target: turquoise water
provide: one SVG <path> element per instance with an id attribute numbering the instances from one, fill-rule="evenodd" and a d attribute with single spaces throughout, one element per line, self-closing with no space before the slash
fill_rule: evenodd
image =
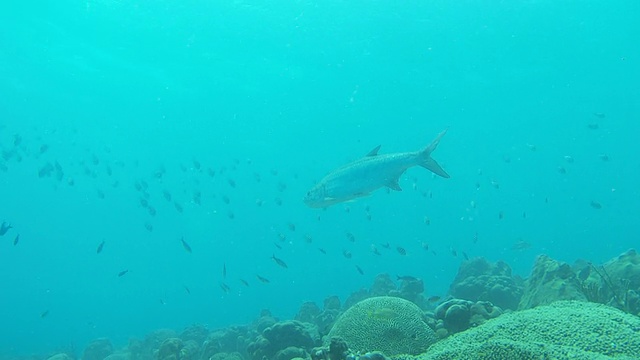
<path id="1" fill-rule="evenodd" d="M 569 263 L 580 257 L 600 263 L 638 244 L 640 162 L 636 145 L 640 130 L 640 51 L 637 1 L 437 1 L 222 2 L 216 1 L 94 1 L 18 2 L 0 5 L 0 200 L 0 219 L 14 226 L 0 240 L 0 354 L 43 353 L 72 345 L 81 350 L 90 339 L 108 337 L 119 346 L 156 328 L 179 329 L 196 322 L 213 328 L 252 321 L 263 307 L 284 318 L 293 316 L 303 301 L 350 293 L 371 283 L 377 273 L 408 274 L 424 278 L 428 295 L 444 295 L 465 254 L 507 261 L 518 275 L 527 276 L 536 255 L 543 253 Z M 419 150 L 447 126 L 449 130 L 433 155 L 451 175 L 451 179 L 435 178 L 423 168 L 412 168 L 399 180 L 404 192 L 379 191 L 370 197 L 322 210 L 307 208 L 301 201 L 306 191 L 326 173 L 382 144 L 381 153 Z M 289 265 L 285 270 L 269 258 L 274 254 Z M 38 173 L 58 163 L 60 168 L 47 176 Z M 512 250 L 520 240 L 532 245 L 528 249 Z M 183 237 L 193 251 L 188 253 L 179 241 Z M 256 274 L 269 279 L 268 285 L 257 281 Z M 373 243 L 383 255 L 372 254 Z"/>

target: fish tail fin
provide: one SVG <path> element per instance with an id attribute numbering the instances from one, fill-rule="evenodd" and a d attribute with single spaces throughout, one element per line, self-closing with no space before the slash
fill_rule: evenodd
<path id="1" fill-rule="evenodd" d="M 437 147 L 439 143 L 441 138 L 445 135 L 448 129 L 445 129 L 425 148 L 420 152 L 421 161 L 417 164 L 440 176 L 444 178 L 450 178 L 450 176 L 430 155 Z"/>

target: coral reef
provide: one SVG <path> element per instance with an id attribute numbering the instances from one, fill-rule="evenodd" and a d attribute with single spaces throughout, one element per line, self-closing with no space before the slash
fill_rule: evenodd
<path id="1" fill-rule="evenodd" d="M 555 260 L 545 255 L 539 255 L 536 260 L 531 274 L 525 283 L 525 288 L 519 305 L 519 309 L 529 309 L 541 305 L 545 305 L 560 300 L 575 300 L 588 301 L 583 292 L 581 284 L 570 265 Z"/>
<path id="2" fill-rule="evenodd" d="M 73 360 L 68 354 L 64 353 L 59 353 L 47 358 L 47 360 Z"/>
<path id="3" fill-rule="evenodd" d="M 168 338 L 161 344 L 158 350 L 157 356 L 157 360 L 179 360 L 183 357 L 181 357 L 183 346 L 183 341 L 179 338 Z"/>
<path id="4" fill-rule="evenodd" d="M 515 359 L 527 360 L 544 359 L 636 359 L 640 351 L 640 319 L 613 308 L 593 303 L 577 301 L 559 301 L 550 305 L 542 306 L 527 310 L 509 313 L 487 322 L 480 326 L 452 336 L 433 345 L 427 353 L 415 358 L 421 360 L 466 359 L 470 360 Z"/>
<path id="5" fill-rule="evenodd" d="M 254 341 L 250 343 L 247 349 L 251 358 L 259 360 L 264 358 L 282 360 L 291 360 L 289 359 L 283 359 L 291 354 L 296 355 L 291 357 L 306 357 L 306 353 L 314 347 L 320 344 L 321 338 L 317 328 L 315 325 L 294 320 L 279 322 L 263 330 L 262 334 L 257 337 Z M 300 350 L 290 349 L 296 348 Z"/>
<path id="6" fill-rule="evenodd" d="M 491 263 L 483 257 L 478 257 L 469 260 L 462 263 L 454 280 L 450 287 L 449 294 L 455 298 L 463 299 L 473 301 L 488 301 L 503 309 L 517 309 L 519 303 L 522 296 L 523 286 L 521 279 L 513 276 L 509 265 L 502 261 Z"/>
<path id="7" fill-rule="evenodd" d="M 113 346 L 110 340 L 106 338 L 100 338 L 92 341 L 88 344 L 83 353 L 82 360 L 103 360 L 107 357 L 113 353 Z"/>
<path id="8" fill-rule="evenodd" d="M 212 331 L 201 344 L 201 358 L 205 359 L 205 360 L 217 353 L 225 353 L 232 354 L 239 353 L 246 356 L 246 351 L 251 339 L 255 338 L 259 333 L 250 330 L 247 326 L 233 326 L 228 328 Z"/>
<path id="9" fill-rule="evenodd" d="M 383 296 L 366 299 L 356 304 L 343 313 L 338 319 L 329 333 L 329 338 L 339 337 L 345 340 L 351 350 L 362 353 L 374 351 L 380 351 L 387 355 L 408 354 L 418 354 L 424 351 L 436 341 L 435 333 L 424 321 L 421 309 L 409 301 L 396 297 Z"/>
<path id="10" fill-rule="evenodd" d="M 160 347 L 165 340 L 178 337 L 178 335 L 175 331 L 168 329 L 159 329 L 147 335 L 144 340 L 132 339 L 129 341 L 128 350 L 129 356 L 131 360 L 146 360 L 157 359 L 156 354 Z"/>
<path id="11" fill-rule="evenodd" d="M 351 294 L 345 302 L 344 309 L 347 309 L 361 301 L 371 297 L 388 296 L 399 297 L 412 302 L 423 309 L 428 308 L 428 302 L 423 295 L 424 291 L 424 283 L 421 279 L 415 278 L 398 279 L 401 283 L 397 286 L 389 274 L 384 273 L 376 276 L 370 289 L 363 288 Z"/>
<path id="12" fill-rule="evenodd" d="M 336 296 L 332 296 L 324 299 L 324 307 L 322 310 L 313 302 L 304 302 L 294 319 L 299 321 L 309 323 L 316 325 L 322 337 L 327 334 L 340 314 L 340 299 Z"/>
<path id="13" fill-rule="evenodd" d="M 488 320 L 495 318 L 503 314 L 503 310 L 489 302 L 483 301 L 476 302 L 460 299 L 451 299 L 439 305 L 436 309 L 434 315 L 437 321 L 435 328 L 437 334 L 439 338 L 445 337 L 451 334 L 457 333 L 482 324 Z"/>

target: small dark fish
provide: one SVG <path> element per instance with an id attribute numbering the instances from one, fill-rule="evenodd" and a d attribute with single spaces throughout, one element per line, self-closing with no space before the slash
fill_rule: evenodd
<path id="1" fill-rule="evenodd" d="M 511 250 L 525 250 L 531 248 L 531 244 L 528 242 L 522 239 L 519 239 L 515 244 L 511 246 Z"/>
<path id="2" fill-rule="evenodd" d="M 230 292 L 230 288 L 226 283 L 222 282 L 220 282 L 220 288 L 221 288 L 223 292 L 228 293 Z"/>
<path id="3" fill-rule="evenodd" d="M 397 275 L 397 280 L 400 281 L 411 281 L 409 282 L 419 281 L 419 279 L 413 276 L 406 275 L 402 276 Z"/>
<path id="4" fill-rule="evenodd" d="M 12 227 L 11 225 L 6 223 L 7 222 L 3 222 L 0 227 L 0 236 L 4 236 Z"/>
<path id="5" fill-rule="evenodd" d="M 243 279 L 239 279 L 239 280 L 244 286 L 249 287 L 249 283 L 245 280 Z"/>
<path id="6" fill-rule="evenodd" d="M 182 204 L 181 206 L 178 202 L 174 202 L 174 206 L 176 210 L 180 213 L 183 213 L 183 209 Z"/>
<path id="7" fill-rule="evenodd" d="M 387 249 L 390 249 L 390 245 L 389 242 L 387 242 L 383 244 L 380 245 L 383 247 Z"/>
<path id="8" fill-rule="evenodd" d="M 421 242 L 423 243 L 421 244 L 423 249 L 426 251 L 430 250 L 429 249 L 429 244 L 425 242 Z"/>
<path id="9" fill-rule="evenodd" d="M 15 246 L 19 243 L 20 237 L 19 233 L 15 238 L 13 242 L 14 247 Z"/>
<path id="10" fill-rule="evenodd" d="M 476 232 L 475 231 L 473 239 L 473 242 L 475 245 L 478 241 L 478 233 Z"/>
<path id="11" fill-rule="evenodd" d="M 281 246 L 277 243 L 274 242 L 274 244 L 277 248 L 281 250 L 282 248 L 282 246 Z"/>
<path id="12" fill-rule="evenodd" d="M 121 277 L 125 275 L 130 271 L 128 270 L 123 270 L 118 273 L 118 277 Z"/>
<path id="13" fill-rule="evenodd" d="M 589 129 L 594 130 L 600 129 L 599 128 L 599 124 L 597 123 L 589 123 L 588 126 Z"/>
<path id="14" fill-rule="evenodd" d="M 352 258 L 352 254 L 351 252 L 347 250 L 343 250 L 343 255 L 345 258 L 350 259 Z"/>
<path id="15" fill-rule="evenodd" d="M 225 278 L 226 278 L 227 273 L 226 264 L 227 263 L 223 263 L 222 275 L 224 279 Z"/>
<path id="16" fill-rule="evenodd" d="M 236 184 L 235 180 L 231 179 L 228 179 L 228 184 L 233 188 L 237 187 L 236 186 Z"/>
<path id="17" fill-rule="evenodd" d="M 378 249 L 374 244 L 371 244 L 370 248 L 372 253 L 376 255 L 381 255 L 381 254 Z"/>
<path id="18" fill-rule="evenodd" d="M 166 190 L 163 191 L 163 195 L 165 199 L 165 200 L 171 202 L 172 200 L 172 196 L 170 192 Z"/>
<path id="19" fill-rule="evenodd" d="M 49 310 L 46 310 L 40 314 L 40 317 L 44 319 L 45 318 L 49 315 Z"/>
<path id="20" fill-rule="evenodd" d="M 602 206 L 599 202 L 595 201 L 592 200 L 590 203 L 591 207 L 595 209 L 601 209 L 602 207 Z"/>
<path id="21" fill-rule="evenodd" d="M 364 275 L 364 273 L 362 269 L 357 265 L 355 266 L 358 272 L 362 275 Z"/>
<path id="22" fill-rule="evenodd" d="M 441 297 L 437 295 L 433 295 L 435 296 L 430 296 L 427 300 L 428 302 L 433 303 L 437 302 L 441 300 Z"/>
<path id="23" fill-rule="evenodd" d="M 355 242 L 355 237 L 352 233 L 348 232 L 346 234 L 347 239 L 351 242 Z"/>
<path id="24" fill-rule="evenodd" d="M 498 215 L 498 217 L 500 220 L 504 219 L 504 215 L 503 211 L 500 211 Z"/>
<path id="25" fill-rule="evenodd" d="M 469 260 L 469 256 L 465 253 L 467 252 L 462 251 L 462 254 L 465 259 L 466 260 L 468 261 Z"/>
<path id="26" fill-rule="evenodd" d="M 191 293 L 190 289 L 185 285 L 183 285 L 183 287 L 188 295 L 192 294 Z"/>
<path id="27" fill-rule="evenodd" d="M 261 282 L 266 284 L 267 283 L 271 283 L 269 282 L 271 281 L 266 278 L 259 275 L 256 275 L 257 279 Z"/>
<path id="28" fill-rule="evenodd" d="M 96 253 L 99 254 L 102 252 L 105 244 L 105 243 L 104 239 L 98 246 L 96 250 Z"/>
<path id="29" fill-rule="evenodd" d="M 184 248 L 188 253 L 192 253 L 192 249 L 189 244 L 185 241 L 183 237 L 181 238 L 181 242 Z"/>
<path id="30" fill-rule="evenodd" d="M 457 255 L 458 255 L 456 250 L 454 248 L 450 248 L 450 253 L 451 251 L 452 256 L 457 257 Z"/>
<path id="31" fill-rule="evenodd" d="M 304 237 L 306 243 L 312 243 L 313 241 L 313 237 L 309 234 L 305 234 Z"/>
<path id="32" fill-rule="evenodd" d="M 147 222 L 145 222 L 144 226 L 147 231 L 152 232 L 153 230 L 153 225 L 151 223 Z"/>
<path id="33" fill-rule="evenodd" d="M 522 217 L 526 219 L 526 216 L 527 218 L 526 212 L 523 212 Z"/>
<path id="34" fill-rule="evenodd" d="M 566 174 L 567 172 L 566 168 L 565 168 L 562 166 L 558 166 L 558 168 L 557 169 L 560 174 Z"/>
<path id="35" fill-rule="evenodd" d="M 402 247 L 398 246 L 396 249 L 398 253 L 402 256 L 405 256 L 407 254 L 406 250 Z"/>
<path id="36" fill-rule="evenodd" d="M 286 269 L 287 268 L 288 268 L 287 264 L 281 259 L 278 258 L 273 254 L 271 258 L 272 259 L 276 262 L 277 265 Z"/>
<path id="37" fill-rule="evenodd" d="M 605 161 L 609 161 L 609 156 L 606 154 L 603 154 L 599 155 L 599 156 L 601 160 L 607 162 Z"/>
<path id="38" fill-rule="evenodd" d="M 318 248 L 318 249 L 321 253 L 326 255 L 327 254 L 326 250 L 325 250 L 322 248 Z"/>
<path id="39" fill-rule="evenodd" d="M 597 113 L 593 113 L 594 116 L 600 119 L 603 119 L 607 116 L 603 113 L 595 112 Z"/>
<path id="40" fill-rule="evenodd" d="M 589 278 L 591 271 L 591 265 L 589 265 L 585 267 L 578 273 L 578 279 L 583 282 L 587 280 Z"/>

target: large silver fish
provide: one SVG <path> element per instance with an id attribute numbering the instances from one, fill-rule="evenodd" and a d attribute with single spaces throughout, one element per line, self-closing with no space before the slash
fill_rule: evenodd
<path id="1" fill-rule="evenodd" d="M 378 155 L 379 146 L 370 151 L 365 157 L 338 168 L 327 175 L 306 194 L 304 201 L 309 207 L 322 208 L 339 203 L 370 195 L 374 191 L 385 186 L 393 190 L 401 191 L 398 181 L 400 176 L 409 168 L 416 166 L 421 166 L 444 178 L 450 177 L 430 155 L 437 147 L 441 138 L 443 137 L 447 130 L 443 130 L 430 145 L 419 151 Z"/>

